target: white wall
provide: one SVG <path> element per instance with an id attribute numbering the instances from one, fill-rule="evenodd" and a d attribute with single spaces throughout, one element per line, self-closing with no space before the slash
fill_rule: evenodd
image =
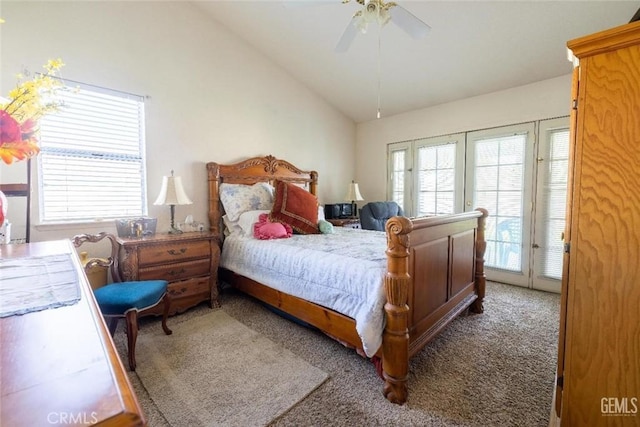
<path id="1" fill-rule="evenodd" d="M 170 209 L 152 205 L 160 188 L 161 178 L 173 169 L 180 175 L 194 204 L 176 207 L 176 219 L 181 220 L 191 212 L 196 220 L 206 221 L 208 195 L 205 164 L 209 161 L 230 163 L 252 156 L 271 154 L 290 161 L 299 167 L 318 171 L 320 176 L 319 197 L 321 203 L 335 202 L 343 197 L 346 185 L 354 177 L 356 125 L 269 60 L 186 2 L 31 2 L 2 0 L 0 15 L 7 21 L 0 26 L 1 67 L 0 96 L 5 95 L 15 84 L 15 74 L 26 68 L 32 71 L 40 71 L 48 59 L 60 57 L 67 65 L 61 70 L 64 78 L 151 97 L 146 104 L 147 172 L 149 215 L 159 218 L 158 230 L 167 230 Z M 68 237 L 81 232 L 93 231 L 89 225 L 59 227 L 37 227 L 32 233 L 32 242 Z M 24 182 L 24 165 L 2 165 L 0 169 L 0 183 Z M 93 228 L 116 230 L 111 221 Z M 38 223 L 38 212 L 35 208 L 31 223 Z M 19 224 L 22 213 L 10 212 Z"/>
<path id="2" fill-rule="evenodd" d="M 387 144 L 396 142 L 494 127 L 568 115 L 570 110 L 571 73 L 563 76 L 527 85 L 407 113 L 358 124 L 356 148 L 356 170 L 361 192 L 366 201 L 360 202 L 359 207 L 368 201 L 386 200 Z M 567 62 L 568 73 L 572 66 Z"/>

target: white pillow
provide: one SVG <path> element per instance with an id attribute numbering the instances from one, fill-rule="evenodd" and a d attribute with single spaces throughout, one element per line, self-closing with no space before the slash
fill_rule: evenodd
<path id="1" fill-rule="evenodd" d="M 222 220 L 223 218 L 224 230 L 224 236 L 228 236 L 232 234 L 241 234 L 242 230 L 240 226 L 238 225 L 238 221 L 230 221 L 227 216 L 228 215 L 223 215 Z"/>
<path id="2" fill-rule="evenodd" d="M 274 188 L 268 183 L 264 182 L 260 182 L 252 185 L 234 184 L 223 183 L 220 187 L 220 198 L 229 221 L 237 221 L 242 213 L 249 211 L 271 209 L 273 205 Z"/>
<path id="3" fill-rule="evenodd" d="M 254 237 L 253 229 L 254 223 L 258 222 L 260 214 L 264 213 L 268 215 L 270 212 L 270 210 L 256 210 L 252 211 L 248 211 L 241 214 L 237 223 L 239 227 L 244 235 L 250 237 Z"/>

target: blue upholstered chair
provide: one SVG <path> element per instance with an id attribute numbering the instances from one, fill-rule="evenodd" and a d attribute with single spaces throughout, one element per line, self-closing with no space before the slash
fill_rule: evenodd
<path id="1" fill-rule="evenodd" d="M 380 201 L 378 202 L 371 202 L 364 205 L 360 211 L 360 223 L 362 229 L 372 230 L 385 231 L 385 226 L 388 219 L 394 216 L 403 216 L 404 214 L 402 209 L 395 201 Z"/>
<path id="2" fill-rule="evenodd" d="M 126 326 L 129 366 L 132 371 L 136 369 L 135 348 L 138 331 L 138 313 L 163 302 L 164 306 L 162 321 L 162 328 L 168 336 L 173 332 L 168 328 L 166 322 L 170 308 L 170 299 L 167 292 L 168 281 L 164 280 L 128 281 L 122 283 L 118 265 L 118 246 L 115 236 L 108 233 L 102 232 L 96 235 L 84 234 L 75 236 L 72 241 L 77 249 L 85 242 L 97 243 L 106 238 L 111 242 L 111 256 L 106 260 L 94 259 L 85 264 L 85 272 L 95 266 L 108 267 L 113 282 L 93 290 L 94 296 L 112 336 L 115 332 L 118 320 L 122 318 L 126 319 Z"/>

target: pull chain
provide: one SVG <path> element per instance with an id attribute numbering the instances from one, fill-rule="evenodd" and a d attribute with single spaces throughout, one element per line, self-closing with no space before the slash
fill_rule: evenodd
<path id="1" fill-rule="evenodd" d="M 381 117 L 381 35 L 382 27 L 380 24 L 379 28 L 378 39 L 378 58 L 377 77 L 378 81 L 377 96 L 377 118 L 380 119 Z"/>

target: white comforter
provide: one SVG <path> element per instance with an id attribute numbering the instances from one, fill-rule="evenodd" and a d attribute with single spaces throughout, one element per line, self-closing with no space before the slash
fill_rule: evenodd
<path id="1" fill-rule="evenodd" d="M 371 357 L 376 353 L 382 342 L 385 297 L 383 279 L 386 268 L 386 237 L 384 232 L 370 231 L 336 227 L 334 234 L 296 235 L 289 239 L 259 240 L 234 233 L 225 239 L 221 253 L 220 266 L 281 291 L 332 309 L 354 319 L 356 323 L 356 329 L 362 341 L 364 352 Z"/>

